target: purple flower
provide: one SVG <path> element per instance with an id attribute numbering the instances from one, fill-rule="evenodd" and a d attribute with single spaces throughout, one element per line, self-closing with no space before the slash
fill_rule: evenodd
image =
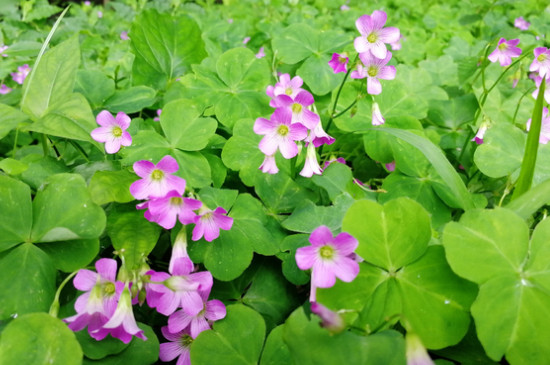
<path id="1" fill-rule="evenodd" d="M 358 65 L 356 70 L 351 73 L 351 78 L 358 79 L 367 78 L 367 92 L 372 95 L 378 95 L 383 91 L 379 80 L 377 79 L 391 80 L 395 78 L 396 71 L 394 66 L 386 66 L 393 54 L 388 50 L 384 59 L 377 58 L 370 53 L 361 53 L 359 56 L 364 66 L 360 64 Z"/>
<path id="2" fill-rule="evenodd" d="M 548 110 L 545 106 L 543 109 L 542 122 L 539 140 L 539 143 L 546 144 L 550 141 L 550 118 L 548 115 Z M 526 122 L 527 131 L 531 130 L 530 129 L 531 122 L 531 118 Z"/>
<path id="3" fill-rule="evenodd" d="M 405 337 L 406 343 L 406 351 L 407 365 L 435 365 L 428 354 L 419 337 L 415 334 L 411 332 L 407 332 Z"/>
<path id="4" fill-rule="evenodd" d="M 91 2 L 87 0 L 82 3 L 86 6 L 91 6 Z"/>
<path id="5" fill-rule="evenodd" d="M 160 122 L 160 118 L 162 111 L 162 109 L 157 109 L 156 112 L 157 116 L 156 117 L 155 116 L 153 120 L 157 122 Z"/>
<path id="6" fill-rule="evenodd" d="M 104 339 L 109 333 L 113 337 L 120 339 L 124 343 L 129 343 L 134 335 L 146 341 L 147 339 L 142 330 L 138 327 L 133 314 L 130 291 L 129 290 L 129 284 L 127 283 L 124 287 L 119 299 L 118 304 L 114 313 L 107 323 L 104 324 L 102 328 L 91 333 L 91 336 L 98 341 Z"/>
<path id="7" fill-rule="evenodd" d="M 330 164 L 335 163 L 340 163 L 346 165 L 346 162 L 344 158 L 342 157 L 335 158 L 333 155 L 330 159 L 324 162 L 323 170 L 325 170 Z"/>
<path id="8" fill-rule="evenodd" d="M 269 156 L 274 155 L 278 148 L 285 159 L 291 159 L 298 154 L 298 148 L 295 141 L 303 140 L 307 135 L 307 128 L 299 123 L 292 124 L 292 113 L 290 108 L 277 108 L 269 120 L 262 118 L 257 118 L 254 125 L 254 133 L 261 135 L 265 135 L 260 142 L 259 147 L 264 154 Z"/>
<path id="9" fill-rule="evenodd" d="M 545 78 L 550 78 L 550 50 L 544 47 L 538 47 L 534 49 L 534 54 L 535 58 L 531 64 L 529 70 L 530 71 L 534 72 L 534 71 L 538 72 L 540 77 Z"/>
<path id="10" fill-rule="evenodd" d="M 342 11 L 346 11 L 350 10 L 350 7 L 348 5 L 344 4 L 345 5 L 341 5 L 340 10 Z"/>
<path id="11" fill-rule="evenodd" d="M 311 311 L 320 317 L 322 321 L 321 325 L 332 333 L 338 333 L 342 332 L 345 328 L 345 323 L 340 315 L 317 302 L 311 302 Z"/>
<path id="12" fill-rule="evenodd" d="M 98 18 L 102 18 L 103 16 L 103 12 L 101 11 L 97 11 L 97 16 Z"/>
<path id="13" fill-rule="evenodd" d="M 244 38 L 242 42 L 243 45 L 245 45 L 250 41 L 251 37 L 248 37 L 248 36 Z"/>
<path id="14" fill-rule="evenodd" d="M 17 72 L 13 73 L 10 74 L 15 82 L 22 85 L 24 81 L 30 72 L 30 68 L 28 64 L 24 64 L 26 65 L 20 66 L 18 67 Z"/>
<path id="15" fill-rule="evenodd" d="M 522 30 L 528 30 L 530 23 L 526 21 L 523 17 L 520 16 L 514 20 L 514 26 L 519 29 Z"/>
<path id="16" fill-rule="evenodd" d="M 13 89 L 8 87 L 4 84 L 3 83 L 0 87 L 0 94 L 7 94 L 11 92 L 12 90 Z"/>
<path id="17" fill-rule="evenodd" d="M 117 262 L 112 259 L 104 258 L 96 261 L 95 266 L 97 273 L 86 269 L 80 269 L 73 281 L 75 288 L 86 292 L 77 298 L 75 305 L 76 315 L 64 319 L 70 329 L 74 331 L 79 331 L 88 326 L 88 331 L 92 337 L 94 332 L 100 329 L 107 323 L 114 313 L 117 306 L 117 302 L 124 288 L 124 283 L 116 281 L 117 266 Z"/>
<path id="18" fill-rule="evenodd" d="M 273 155 L 266 155 L 263 162 L 262 163 L 259 168 L 262 172 L 272 174 L 277 174 L 279 170 L 276 164 L 275 156 Z"/>
<path id="19" fill-rule="evenodd" d="M 166 339 L 171 342 L 160 343 L 159 357 L 162 362 L 169 362 L 178 357 L 176 365 L 191 365 L 190 352 L 189 348 L 194 339 L 190 334 L 189 331 L 183 331 L 176 333 L 172 333 L 169 331 L 167 326 L 161 328 L 161 332 Z"/>
<path id="20" fill-rule="evenodd" d="M 482 123 L 482 125 L 481 125 L 473 139 L 470 141 L 475 141 L 477 145 L 483 144 L 483 141 L 484 135 L 488 128 L 488 126 L 486 123 Z"/>
<path id="21" fill-rule="evenodd" d="M 177 235 L 175 239 L 173 244 L 171 256 L 169 264 L 169 272 L 173 273 L 175 268 L 175 264 L 181 264 L 182 262 L 186 265 L 191 264 L 190 272 L 193 270 L 193 264 L 188 254 L 187 249 L 187 238 L 186 229 L 184 225 Z"/>
<path id="22" fill-rule="evenodd" d="M 134 163 L 133 168 L 136 174 L 143 178 L 131 184 L 130 191 L 135 199 L 142 199 L 159 198 L 164 197 L 169 191 L 176 190 L 181 196 L 185 191 L 186 181 L 180 177 L 171 175 L 179 169 L 177 162 L 172 156 L 168 155 L 162 158 L 156 165 L 149 161 L 145 160 L 138 161 Z"/>
<path id="23" fill-rule="evenodd" d="M 300 175 L 304 177 L 308 177 L 308 178 L 313 176 L 313 174 L 320 175 L 323 173 L 317 159 L 317 157 L 314 144 L 308 144 L 304 166 L 300 174 Z"/>
<path id="24" fill-rule="evenodd" d="M 334 237 L 328 227 L 324 226 L 320 226 L 312 232 L 309 238 L 311 245 L 299 248 L 296 252 L 296 258 L 297 266 L 302 270 L 312 269 L 310 302 L 316 302 L 315 298 L 316 288 L 328 288 L 334 285 L 337 277 L 343 281 L 348 282 L 353 281 L 359 272 L 359 264 L 348 256 L 354 252 L 358 245 L 358 241 L 348 233 L 343 232 Z"/>
<path id="25" fill-rule="evenodd" d="M 195 223 L 198 216 L 193 211 L 200 208 L 202 204 L 200 201 L 190 198 L 183 198 L 177 191 L 172 190 L 164 197 L 150 200 L 148 206 L 150 215 L 152 216 L 152 220 L 164 228 L 169 229 L 174 228 L 177 219 L 183 224 L 188 224 Z"/>
<path id="26" fill-rule="evenodd" d="M 126 31 L 122 31 L 120 34 L 120 39 L 123 40 L 129 40 L 128 32 Z"/>
<path id="27" fill-rule="evenodd" d="M 306 139 L 307 142 L 311 142 L 315 147 L 318 147 L 324 144 L 330 145 L 331 144 L 335 142 L 335 138 L 334 138 L 326 133 L 327 132 L 323 129 L 321 121 L 310 131 L 309 135 Z"/>
<path id="28" fill-rule="evenodd" d="M 388 172 L 392 172 L 395 171 L 396 164 L 395 161 L 392 161 L 392 162 L 385 164 L 385 166 Z"/>
<path id="29" fill-rule="evenodd" d="M 226 314 L 226 309 L 224 304 L 218 300 L 213 300 L 207 301 L 209 293 L 205 292 L 202 296 L 204 303 L 203 309 L 198 313 L 194 315 L 189 315 L 185 310 L 180 310 L 171 315 L 168 320 L 168 328 L 172 333 L 179 332 L 187 328 L 189 328 L 191 336 L 195 338 L 203 331 L 211 328 L 210 324 L 218 320 L 225 318 Z"/>
<path id="30" fill-rule="evenodd" d="M 537 88 L 532 94 L 533 98 L 537 99 L 540 88 L 540 85 L 543 79 L 539 76 L 536 73 L 533 79 L 534 79 Z M 545 90 L 544 97 L 547 103 L 550 103 L 550 78 L 546 78 L 548 79 L 545 79 L 546 86 Z"/>
<path id="31" fill-rule="evenodd" d="M 303 90 L 298 93 L 294 99 L 286 95 L 279 95 L 272 100 L 277 109 L 282 108 L 286 109 L 292 113 L 292 124 L 296 123 L 300 123 L 309 129 L 313 129 L 320 123 L 320 116 L 308 109 L 308 107 L 314 103 L 313 95 L 307 91 Z"/>
<path id="32" fill-rule="evenodd" d="M 4 57 L 8 57 L 8 55 L 3 52 L 5 51 L 10 47 L 6 45 L 2 45 L 1 47 L 0 45 L 0 55 Z"/>
<path id="33" fill-rule="evenodd" d="M 303 81 L 301 77 L 297 76 L 291 79 L 289 74 L 282 74 L 279 78 L 280 81 L 273 86 L 268 86 L 266 92 L 267 95 L 273 98 L 279 95 L 286 95 L 294 99 L 298 93 L 304 90 L 300 87 L 303 85 Z M 269 104 L 273 107 L 276 107 L 271 103 Z"/>
<path id="34" fill-rule="evenodd" d="M 378 104 L 379 103 L 373 102 L 372 107 L 372 125 L 376 126 L 381 125 L 385 123 L 385 119 L 382 115 Z"/>
<path id="35" fill-rule="evenodd" d="M 230 230 L 233 224 L 233 218 L 226 216 L 227 211 L 221 207 L 217 207 L 214 211 L 204 208 L 196 222 L 192 235 L 192 240 L 196 241 L 204 236 L 204 239 L 209 242 L 219 237 L 220 229 L 226 230 Z"/>
<path id="36" fill-rule="evenodd" d="M 400 34 L 399 28 L 391 27 L 383 28 L 387 19 L 387 14 L 383 11 L 376 10 L 370 15 L 362 15 L 356 22 L 356 26 L 362 36 L 355 38 L 354 45 L 358 53 L 364 53 L 370 51 L 374 57 L 385 60 L 387 51 L 385 43 L 393 43 L 399 40 Z"/>
<path id="37" fill-rule="evenodd" d="M 266 56 L 264 49 L 263 45 L 262 48 L 261 46 L 258 52 L 255 56 L 257 59 L 260 59 Z"/>
<path id="38" fill-rule="evenodd" d="M 505 38 L 501 38 L 498 43 L 496 48 L 488 57 L 489 60 L 494 63 L 498 60 L 501 66 L 509 66 L 512 62 L 511 58 L 519 57 L 522 51 L 520 48 L 516 47 L 520 41 L 519 39 L 512 39 L 507 42 Z"/>
<path id="39" fill-rule="evenodd" d="M 333 55 L 331 59 L 328 63 L 328 65 L 332 68 L 334 73 L 347 72 L 347 65 L 349 61 L 349 58 L 344 54 L 341 55 L 337 53 L 333 53 Z"/>
<path id="40" fill-rule="evenodd" d="M 130 126 L 131 120 L 128 115 L 122 112 L 118 112 L 115 119 L 108 110 L 103 110 L 97 115 L 96 120 L 101 127 L 95 129 L 90 133 L 93 139 L 98 142 L 105 143 L 105 151 L 109 154 L 113 154 L 119 151 L 121 146 L 130 146 L 132 142 L 132 139 L 130 135 L 126 130 Z"/>

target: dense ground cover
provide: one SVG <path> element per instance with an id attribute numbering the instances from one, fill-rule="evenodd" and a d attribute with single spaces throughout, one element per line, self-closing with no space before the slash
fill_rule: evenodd
<path id="1" fill-rule="evenodd" d="M 550 120 L 546 107 L 550 100 L 549 6 L 543 1 L 330 1 L 148 1 L 130 0 L 52 5 L 45 0 L 0 3 L 0 290 L 0 364 L 151 363 L 158 361 L 195 364 L 545 364 L 550 362 L 550 231 L 545 204 L 550 201 Z"/>

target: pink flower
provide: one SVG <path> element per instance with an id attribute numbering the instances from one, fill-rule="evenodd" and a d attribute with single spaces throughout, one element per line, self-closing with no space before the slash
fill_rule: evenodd
<path id="1" fill-rule="evenodd" d="M 82 3 L 86 6 L 91 6 L 91 2 L 87 0 Z"/>
<path id="2" fill-rule="evenodd" d="M 97 17 L 100 18 L 104 17 L 103 16 L 103 12 L 102 11 L 98 11 L 97 13 Z"/>
<path id="3" fill-rule="evenodd" d="M 435 365 L 428 354 L 419 337 L 415 334 L 411 332 L 407 332 L 405 337 L 406 345 L 406 351 L 407 365 Z"/>
<path id="4" fill-rule="evenodd" d="M 489 60 L 494 63 L 498 60 L 501 66 L 509 66 L 512 62 L 511 58 L 519 57 L 522 52 L 520 48 L 516 47 L 520 41 L 519 39 L 512 39 L 507 42 L 505 38 L 501 38 L 498 43 L 496 48 L 488 57 Z"/>
<path id="5" fill-rule="evenodd" d="M 385 119 L 382 115 L 378 104 L 379 103 L 373 102 L 372 107 L 372 125 L 376 126 L 381 125 L 385 123 Z"/>
<path id="6" fill-rule="evenodd" d="M 330 164 L 335 163 L 340 163 L 346 165 L 346 162 L 344 158 L 342 157 L 335 158 L 334 155 L 332 158 L 324 162 L 323 170 L 325 170 Z"/>
<path id="7" fill-rule="evenodd" d="M 248 37 L 248 36 L 244 38 L 242 42 L 243 44 L 244 45 L 245 45 L 250 41 L 251 37 Z"/>
<path id="8" fill-rule="evenodd" d="M 312 232 L 309 238 L 311 245 L 299 248 L 296 253 L 296 258 L 297 266 L 302 270 L 312 269 L 310 302 L 315 302 L 316 292 L 316 288 L 328 288 L 334 285 L 337 277 L 343 281 L 348 282 L 353 281 L 359 272 L 359 267 L 358 263 L 349 257 L 358 246 L 358 242 L 354 237 L 347 233 L 343 232 L 334 237 L 328 227 L 324 226 L 320 226 Z"/>
<path id="9" fill-rule="evenodd" d="M 20 66 L 18 67 L 18 71 L 10 74 L 15 82 L 22 85 L 24 81 L 30 72 L 30 68 L 28 64 L 24 64 L 26 65 Z"/>
<path id="10" fill-rule="evenodd" d="M 13 89 L 8 87 L 4 84 L 3 83 L 0 87 L 0 94 L 7 94 L 11 92 L 12 90 Z"/>
<path id="11" fill-rule="evenodd" d="M 303 169 L 299 174 L 304 177 L 308 177 L 308 178 L 313 176 L 313 174 L 320 175 L 323 173 L 317 159 L 315 148 L 314 144 L 309 144 L 307 147 L 306 157 Z"/>
<path id="12" fill-rule="evenodd" d="M 268 86 L 266 92 L 267 95 L 273 98 L 279 95 L 286 95 L 292 98 L 296 97 L 298 93 L 304 90 L 300 87 L 303 85 L 303 81 L 301 77 L 296 76 L 291 79 L 289 74 L 282 74 L 279 78 L 280 81 L 275 84 L 275 86 Z M 271 103 L 269 104 L 273 107 L 277 107 Z"/>
<path id="13" fill-rule="evenodd" d="M 359 56 L 364 66 L 360 64 L 358 65 L 356 70 L 351 73 L 351 78 L 358 79 L 367 78 L 367 92 L 372 95 L 378 95 L 383 91 L 379 80 L 377 79 L 391 80 L 395 78 L 396 71 L 394 66 L 386 66 L 393 54 L 388 50 L 384 59 L 375 58 L 371 53 L 361 53 Z"/>
<path id="14" fill-rule="evenodd" d="M 477 145 L 483 144 L 483 141 L 484 135 L 488 128 L 488 125 L 484 123 L 481 124 L 483 125 L 481 125 L 473 139 L 470 141 L 475 141 Z"/>
<path id="15" fill-rule="evenodd" d="M 533 79 L 534 79 L 537 88 L 532 94 L 533 98 L 537 99 L 540 88 L 540 85 L 543 79 L 539 76 L 536 73 Z M 548 79 L 545 79 L 546 86 L 545 90 L 544 97 L 547 103 L 550 103 L 550 78 L 546 78 Z"/>
<path id="16" fill-rule="evenodd" d="M 98 341 L 104 339 L 109 334 L 127 344 L 131 341 L 133 336 L 140 338 L 143 340 L 147 340 L 147 339 L 142 330 L 138 327 L 133 314 L 130 291 L 129 290 L 129 284 L 127 283 L 124 287 L 119 299 L 117 307 L 114 313 L 107 323 L 100 329 L 92 333 L 91 336 Z"/>
<path id="17" fill-rule="evenodd" d="M 548 108 L 544 107 L 543 109 L 542 122 L 539 140 L 539 143 L 546 144 L 550 141 L 550 118 L 548 114 Z M 531 130 L 530 129 L 531 122 L 531 118 L 526 122 L 527 131 Z"/>
<path id="18" fill-rule="evenodd" d="M 157 165 L 149 161 L 145 160 L 138 161 L 134 163 L 133 168 L 136 174 L 143 178 L 131 184 L 130 191 L 135 199 L 142 199 L 159 198 L 163 197 L 172 190 L 177 191 L 181 196 L 185 191 L 186 181 L 180 177 L 171 175 L 179 169 L 177 162 L 172 156 L 168 155 L 162 158 Z"/>
<path id="19" fill-rule="evenodd" d="M 394 42 L 390 43 L 391 49 L 395 51 L 396 50 L 400 50 L 402 48 L 401 39 L 403 39 L 403 37 L 404 36 L 400 35 L 398 40 Z"/>
<path id="20" fill-rule="evenodd" d="M 295 141 L 303 140 L 307 135 L 307 128 L 299 123 L 292 124 L 292 112 L 287 108 L 277 108 L 269 120 L 262 118 L 256 119 L 254 126 L 254 133 L 266 136 L 260 141 L 259 148 L 267 156 L 274 155 L 278 148 L 285 159 L 291 159 L 298 154 L 298 148 Z"/>
<path id="21" fill-rule="evenodd" d="M 362 15 L 356 22 L 356 26 L 362 36 L 355 38 L 354 45 L 358 53 L 364 53 L 370 51 L 374 57 L 385 60 L 387 51 L 385 44 L 388 43 L 393 43 L 399 40 L 400 34 L 399 29 L 392 27 L 383 28 L 387 19 L 387 14 L 383 11 L 376 10 L 370 15 Z"/>
<path id="22" fill-rule="evenodd" d="M 106 110 L 103 110 L 97 115 L 96 120 L 101 127 L 95 129 L 90 133 L 93 139 L 98 142 L 105 143 L 105 151 L 109 154 L 113 154 L 119 151 L 121 146 L 130 146 L 132 142 L 132 139 L 130 135 L 126 130 L 130 126 L 131 120 L 125 113 L 119 112 L 114 119 L 111 113 Z"/>
<path id="23" fill-rule="evenodd" d="M 266 56 L 264 49 L 263 45 L 262 48 L 261 46 L 258 52 L 255 56 L 257 59 L 260 59 Z"/>
<path id="24" fill-rule="evenodd" d="M 157 109 L 156 112 L 157 116 L 156 117 L 155 116 L 153 120 L 157 122 L 160 122 L 160 118 L 162 111 L 162 109 Z"/>
<path id="25" fill-rule="evenodd" d="M 123 40 L 129 40 L 128 32 L 126 31 L 122 31 L 120 34 L 120 39 Z"/>
<path id="26" fill-rule="evenodd" d="M 307 142 L 311 142 L 315 147 L 318 147 L 324 144 L 330 145 L 331 144 L 335 142 L 335 138 L 334 138 L 326 133 L 327 132 L 323 129 L 321 121 L 310 131 L 309 135 L 306 139 Z"/>
<path id="27" fill-rule="evenodd" d="M 2 45 L 1 47 L 0 45 L 0 55 L 4 57 L 5 57 L 9 56 L 3 52 L 5 51 L 10 47 L 6 45 Z"/>
<path id="28" fill-rule="evenodd" d="M 349 61 L 349 58 L 344 54 L 341 55 L 337 53 L 333 53 L 333 55 L 331 59 L 328 63 L 328 65 L 332 68 L 334 73 L 347 72 L 347 65 Z"/>
<path id="29" fill-rule="evenodd" d="M 94 336 L 94 332 L 102 328 L 107 323 L 114 313 L 117 306 L 117 302 L 124 288 L 124 283 L 116 281 L 117 266 L 117 262 L 112 259 L 104 258 L 96 261 L 95 266 L 97 273 L 86 269 L 80 269 L 73 281 L 75 288 L 86 292 L 77 298 L 75 305 L 76 315 L 64 319 L 70 329 L 74 331 L 79 331 L 87 326 L 90 335 Z"/>
<path id="30" fill-rule="evenodd" d="M 176 333 L 172 333 L 169 331 L 167 325 L 161 328 L 162 335 L 171 342 L 160 343 L 159 356 L 160 360 L 164 362 L 169 362 L 178 357 L 176 365 L 191 365 L 190 352 L 189 348 L 194 339 L 187 330 Z"/>
<path id="31" fill-rule="evenodd" d="M 522 30 L 528 30 L 530 23 L 526 21 L 523 17 L 519 17 L 514 20 L 514 26 L 519 29 Z"/>
<path id="32" fill-rule="evenodd" d="M 344 4 L 345 5 L 341 5 L 340 10 L 342 11 L 346 11 L 350 10 L 350 7 L 348 5 Z"/>
<path id="33" fill-rule="evenodd" d="M 204 208 L 196 222 L 192 235 L 192 240 L 196 241 L 204 236 L 204 239 L 209 242 L 219 237 L 220 229 L 226 230 L 230 230 L 233 224 L 233 218 L 226 216 L 227 211 L 221 207 L 217 207 L 214 211 Z"/>
<path id="34" fill-rule="evenodd" d="M 311 302 L 311 311 L 320 317 L 322 321 L 321 325 L 332 333 L 338 333 L 342 332 L 345 328 L 345 323 L 341 316 L 337 313 L 329 309 L 321 304 L 317 302 Z"/>
<path id="35" fill-rule="evenodd" d="M 184 225 L 188 224 L 195 223 L 198 216 L 193 211 L 200 208 L 202 204 L 200 201 L 190 198 L 183 198 L 177 191 L 173 190 L 166 194 L 166 196 L 162 198 L 153 199 L 148 202 L 148 208 L 153 220 L 149 221 L 154 221 L 164 228 L 169 229 L 174 228 L 177 219 Z"/>
<path id="36" fill-rule="evenodd" d="M 286 109 L 292 113 L 292 124 L 296 123 L 300 123 L 309 129 L 313 129 L 320 123 L 320 116 L 308 109 L 308 107 L 314 103 L 313 95 L 307 91 L 303 90 L 298 93 L 294 99 L 286 95 L 280 95 L 275 97 L 272 101 L 277 109 L 282 108 Z"/>
<path id="37" fill-rule="evenodd" d="M 395 161 L 392 161 L 392 162 L 385 164 L 385 166 L 388 172 L 392 172 L 395 171 L 396 164 Z"/>
<path id="38" fill-rule="evenodd" d="M 538 47 L 534 49 L 534 54 L 535 58 L 530 66 L 529 71 L 534 71 L 538 72 L 540 77 L 545 78 L 550 78 L 550 50 L 544 47 Z"/>
<path id="39" fill-rule="evenodd" d="M 226 309 L 224 304 L 218 300 L 213 300 L 207 301 L 209 293 L 204 291 L 202 296 L 204 303 L 203 309 L 198 313 L 194 315 L 189 315 L 185 310 L 180 310 L 171 315 L 168 320 L 168 329 L 173 333 L 181 331 L 187 328 L 189 328 L 191 336 L 195 338 L 203 331 L 211 328 L 210 324 L 218 320 L 225 318 L 226 314 Z"/>
<path id="40" fill-rule="evenodd" d="M 279 172 L 279 170 L 276 164 L 275 156 L 274 155 L 270 155 L 270 156 L 266 155 L 263 162 L 262 163 L 259 168 L 262 172 L 271 174 L 275 174 Z"/>

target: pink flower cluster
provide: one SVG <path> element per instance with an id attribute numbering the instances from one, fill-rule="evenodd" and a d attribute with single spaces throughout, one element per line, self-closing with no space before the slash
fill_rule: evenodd
<path id="1" fill-rule="evenodd" d="M 261 118 L 256 119 L 254 126 L 254 132 L 264 136 L 259 145 L 260 150 L 266 155 L 260 169 L 265 173 L 275 174 L 279 171 L 275 159 L 275 155 L 278 149 L 284 158 L 290 159 L 299 154 L 298 141 L 305 141 L 307 149 L 304 167 L 299 174 L 305 177 L 310 177 L 314 174 L 321 174 L 321 169 L 318 162 L 315 148 L 325 144 L 332 144 L 335 140 L 323 130 L 319 115 L 310 109 L 314 103 L 314 96 L 302 87 L 303 81 L 298 75 L 291 79 L 289 74 L 282 74 L 276 84 L 268 86 L 266 92 L 271 98 L 270 104 L 275 110 L 269 119 Z"/>
<path id="2" fill-rule="evenodd" d="M 17 67 L 17 72 L 10 73 L 13 81 L 18 84 L 23 85 L 24 81 L 30 73 L 31 69 L 28 64 Z M 6 94 L 10 93 L 13 89 L 9 87 L 5 84 L 0 84 L 0 94 Z M 0 55 L 6 57 L 9 55 L 2 53 L 10 47 L 3 45 L 0 48 Z"/>
<path id="3" fill-rule="evenodd" d="M 227 216 L 225 210 L 221 207 L 211 210 L 204 206 L 201 201 L 185 196 L 186 180 L 172 174 L 180 169 L 177 162 L 171 155 L 166 155 L 156 165 L 150 161 L 144 160 L 135 162 L 133 166 L 134 171 L 141 179 L 134 182 L 130 187 L 131 194 L 138 200 L 148 200 L 138 205 L 138 209 L 147 209 L 144 215 L 147 220 L 157 223 L 165 229 L 173 229 L 178 219 L 183 225 L 195 224 L 192 239 L 196 241 L 203 237 L 209 242 L 219 237 L 219 229 L 228 230 L 232 227 L 233 219 Z"/>

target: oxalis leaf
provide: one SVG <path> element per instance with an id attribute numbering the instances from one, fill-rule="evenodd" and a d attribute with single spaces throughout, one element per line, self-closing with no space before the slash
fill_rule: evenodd
<path id="1" fill-rule="evenodd" d="M 498 208 L 494 210 L 472 210 L 465 213 L 459 222 L 454 222 L 447 225 L 443 233 L 443 241 L 449 263 L 456 273 L 480 285 L 479 294 L 472 306 L 472 315 L 475 321 L 478 337 L 491 360 L 499 361 L 504 355 L 511 364 L 544 364 L 550 362 L 550 350 L 546 344 L 546 339 L 550 337 L 550 248 L 548 244 L 550 240 L 550 220 L 545 220 L 537 225 L 529 242 L 529 228 L 521 218 L 510 210 Z"/>
<path id="2" fill-rule="evenodd" d="M 373 128 L 373 130 L 381 131 L 395 136 L 411 144 L 423 153 L 443 180 L 455 195 L 462 208 L 466 210 L 474 208 L 474 203 L 470 194 L 461 178 L 447 159 L 441 150 L 428 139 L 415 134 L 409 131 L 390 128 Z"/>

